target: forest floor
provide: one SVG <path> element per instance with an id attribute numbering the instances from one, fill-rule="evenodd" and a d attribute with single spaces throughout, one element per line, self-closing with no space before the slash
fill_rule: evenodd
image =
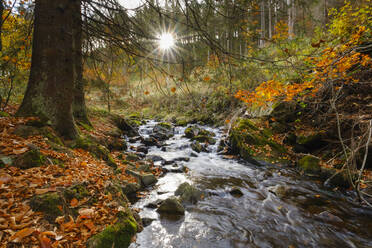
<path id="1" fill-rule="evenodd" d="M 136 217 L 136 212 L 128 209 L 130 204 L 122 191 L 127 184 L 137 183 L 138 179 L 126 173 L 128 165 L 123 156 L 120 137 L 111 137 L 112 131 L 117 129 L 107 118 L 100 116 L 90 116 L 94 128 L 86 128 L 80 127 L 83 136 L 89 136 L 106 143 L 114 140 L 119 143 L 116 147 L 112 148 L 109 154 L 111 161 L 110 165 L 89 151 L 91 146 L 82 149 L 67 143 L 62 143 L 49 127 L 43 125 L 33 118 L 18 118 L 9 116 L 0 118 L 0 155 L 1 159 L 0 176 L 0 247 L 83 247 L 89 238 L 103 230 L 108 226 L 120 222 L 119 212 L 125 212 Z M 17 107 L 11 106 L 6 111 L 10 114 L 14 114 Z M 148 172 L 156 175 L 157 171 L 151 169 L 151 163 Z M 135 162 L 136 167 L 146 162 Z M 138 224 L 136 231 L 142 229 Z M 130 193 L 135 193 L 139 188 Z"/>

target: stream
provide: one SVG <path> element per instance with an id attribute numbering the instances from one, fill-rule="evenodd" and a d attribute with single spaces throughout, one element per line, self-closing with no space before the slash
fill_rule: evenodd
<path id="1" fill-rule="evenodd" d="M 217 144 L 209 146 L 210 152 L 200 152 L 197 157 L 191 156 L 190 140 L 182 136 L 186 127 L 175 127 L 175 136 L 165 141 L 165 148 L 151 147 L 147 155 L 157 155 L 168 161 L 184 157 L 190 158 L 190 161 L 176 161 L 179 166 L 187 166 L 188 173 L 168 173 L 159 179 L 155 186 L 150 189 L 147 195 L 134 203 L 133 207 L 140 209 L 140 217 L 154 219 L 142 232 L 137 234 L 136 242 L 132 243 L 130 248 L 143 247 L 188 248 L 265 247 L 355 247 L 362 248 L 372 247 L 372 209 L 364 208 L 353 201 L 353 193 L 335 191 L 322 185 L 320 181 L 304 177 L 294 169 L 278 165 L 255 166 L 244 161 L 236 159 L 229 159 L 217 154 L 217 147 L 218 141 L 223 135 L 223 129 L 203 126 L 201 127 L 215 133 Z M 204 193 L 205 197 L 195 204 L 185 205 L 185 215 L 178 219 L 161 218 L 155 209 L 145 207 L 150 203 L 173 196 L 176 189 L 182 182 L 188 182 Z M 145 137 L 151 134 L 156 121 L 149 121 L 139 129 L 140 134 Z M 244 194 L 240 197 L 233 196 L 229 192 L 233 187 L 238 187 Z M 141 144 L 137 142 L 129 144 L 135 147 Z M 161 162 L 155 162 L 159 167 Z"/>

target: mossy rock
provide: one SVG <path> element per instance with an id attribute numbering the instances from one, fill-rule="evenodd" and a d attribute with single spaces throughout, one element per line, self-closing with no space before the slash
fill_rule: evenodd
<path id="1" fill-rule="evenodd" d="M 80 200 L 86 197 L 88 197 L 90 196 L 89 192 L 86 187 L 86 186 L 82 184 L 77 184 L 79 185 L 72 186 L 64 190 L 63 194 L 65 199 L 68 201 L 70 201 L 74 198 Z"/>
<path id="2" fill-rule="evenodd" d="M 319 173 L 321 170 L 320 163 L 320 159 L 314 156 L 310 155 L 306 155 L 298 161 L 298 165 L 300 169 L 301 169 L 306 173 Z"/>
<path id="3" fill-rule="evenodd" d="M 194 137 L 193 136 L 192 140 L 204 143 L 213 144 L 217 143 L 215 142 L 217 141 L 213 138 L 209 136 L 203 135 L 198 135 Z"/>
<path id="4" fill-rule="evenodd" d="M 138 161 L 140 160 L 139 156 L 134 153 L 127 153 L 125 159 L 129 161 Z"/>
<path id="5" fill-rule="evenodd" d="M 127 150 L 128 146 L 125 140 L 123 139 L 118 138 L 114 138 L 112 139 L 111 139 L 108 145 L 108 148 L 112 151 L 123 151 Z"/>
<path id="6" fill-rule="evenodd" d="M 46 162 L 47 161 L 45 156 L 37 149 L 33 149 L 29 151 L 17 157 L 17 158 L 14 163 L 14 166 L 23 169 L 27 169 L 29 168 L 41 166 L 45 164 Z"/>
<path id="7" fill-rule="evenodd" d="M 175 192 L 175 193 L 176 196 L 180 196 L 180 199 L 182 203 L 189 203 L 194 204 L 202 198 L 202 192 L 191 185 L 189 183 L 185 182 L 180 185 L 179 186 Z"/>
<path id="8" fill-rule="evenodd" d="M 296 143 L 303 146 L 311 151 L 319 149 L 323 147 L 323 146 L 327 143 L 322 140 L 322 136 L 324 136 L 320 133 L 316 133 L 314 134 L 305 136 L 303 135 L 297 136 L 296 141 Z"/>
<path id="9" fill-rule="evenodd" d="M 181 215 L 184 215 L 185 210 L 181 203 L 180 202 L 176 197 L 171 197 L 169 198 L 168 198 L 162 202 L 157 210 L 160 214 Z"/>
<path id="10" fill-rule="evenodd" d="M 258 160 L 262 160 L 268 162 L 272 162 L 277 161 L 281 163 L 286 163 L 288 162 L 280 158 L 287 153 L 285 147 L 275 142 L 272 138 L 272 131 L 265 129 L 261 130 L 257 127 L 253 121 L 247 119 L 240 118 L 236 122 L 230 132 L 229 137 L 231 152 L 235 154 L 239 154 L 242 158 L 253 164 L 260 165 Z"/>
<path id="11" fill-rule="evenodd" d="M 133 238 L 137 232 L 137 224 L 135 220 L 132 216 L 128 216 L 124 217 L 119 217 L 119 221 L 115 224 L 111 225 L 107 227 L 101 232 L 93 236 L 87 243 L 87 248 L 110 248 L 114 247 L 121 248 L 127 248 L 131 243 Z M 120 216 L 120 211 L 119 214 Z"/>
<path id="12" fill-rule="evenodd" d="M 110 184 L 105 188 L 106 192 L 106 193 L 110 193 L 113 197 L 114 200 L 120 205 L 124 207 L 128 207 L 128 204 L 129 202 L 126 196 L 123 192 L 123 185 L 118 181 L 112 181 L 114 182 L 110 182 Z"/>
<path id="13" fill-rule="evenodd" d="M 193 150 L 198 153 L 203 152 L 207 152 L 207 150 L 204 145 L 201 144 L 197 141 L 195 141 L 191 143 L 191 146 L 192 150 Z"/>
<path id="14" fill-rule="evenodd" d="M 44 213 L 44 217 L 50 222 L 54 222 L 55 218 L 62 215 L 63 214 L 61 210 L 60 210 L 63 200 L 58 193 L 54 192 L 55 193 L 48 193 L 34 196 L 30 201 L 30 205 L 33 211 L 41 212 Z"/>
<path id="15" fill-rule="evenodd" d="M 110 154 L 109 150 L 105 147 L 95 142 L 91 139 L 86 137 L 81 136 L 73 142 L 70 146 L 75 149 L 76 148 L 80 148 L 88 151 L 94 156 L 99 159 L 101 159 L 105 161 L 110 167 L 117 168 L 117 164 L 116 163 Z"/>
<path id="16" fill-rule="evenodd" d="M 188 122 L 188 120 L 184 119 L 177 119 L 175 123 L 176 126 L 187 126 Z"/>
<path id="17" fill-rule="evenodd" d="M 215 135 L 214 133 L 207 130 L 201 128 L 195 125 L 194 125 L 185 129 L 185 137 L 191 139 L 197 136 L 203 136 L 214 137 Z"/>
<path id="18" fill-rule="evenodd" d="M 165 122 L 160 122 L 162 123 L 158 123 L 157 125 L 166 129 L 171 130 L 173 129 L 173 127 L 171 123 Z"/>

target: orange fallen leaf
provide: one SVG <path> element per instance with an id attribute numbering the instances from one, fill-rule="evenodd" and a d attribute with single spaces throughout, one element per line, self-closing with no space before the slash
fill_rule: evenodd
<path id="1" fill-rule="evenodd" d="M 71 207 L 76 207 L 78 204 L 78 200 L 75 198 L 73 198 L 70 203 Z"/>
<path id="2" fill-rule="evenodd" d="M 34 228 L 25 228 L 21 230 L 16 233 L 9 238 L 9 241 L 12 242 L 20 242 L 23 238 L 28 236 L 32 234 L 35 230 Z"/>
<path id="3" fill-rule="evenodd" d="M 320 198 L 320 195 L 318 194 L 314 196 L 317 198 Z"/>

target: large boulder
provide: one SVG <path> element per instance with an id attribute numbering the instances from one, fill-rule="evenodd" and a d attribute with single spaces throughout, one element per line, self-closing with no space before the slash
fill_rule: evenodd
<path id="1" fill-rule="evenodd" d="M 191 146 L 192 150 L 198 153 L 202 152 L 206 152 L 208 151 L 205 144 L 201 144 L 201 143 L 197 141 L 193 141 L 191 144 Z"/>
<path id="2" fill-rule="evenodd" d="M 176 197 L 171 197 L 169 198 L 168 198 L 162 202 L 157 210 L 160 214 L 181 215 L 184 215 L 185 210 L 181 203 L 180 202 Z"/>
<path id="3" fill-rule="evenodd" d="M 189 138 L 190 139 L 194 138 L 195 136 L 199 136 L 214 137 L 215 135 L 214 133 L 199 127 L 199 126 L 194 125 L 185 129 L 185 137 Z"/>
<path id="4" fill-rule="evenodd" d="M 177 196 L 180 196 L 180 199 L 182 203 L 189 203 L 194 204 L 202 198 L 202 192 L 189 184 L 190 183 L 185 182 L 180 185 L 179 186 L 175 192 L 176 197 Z"/>

